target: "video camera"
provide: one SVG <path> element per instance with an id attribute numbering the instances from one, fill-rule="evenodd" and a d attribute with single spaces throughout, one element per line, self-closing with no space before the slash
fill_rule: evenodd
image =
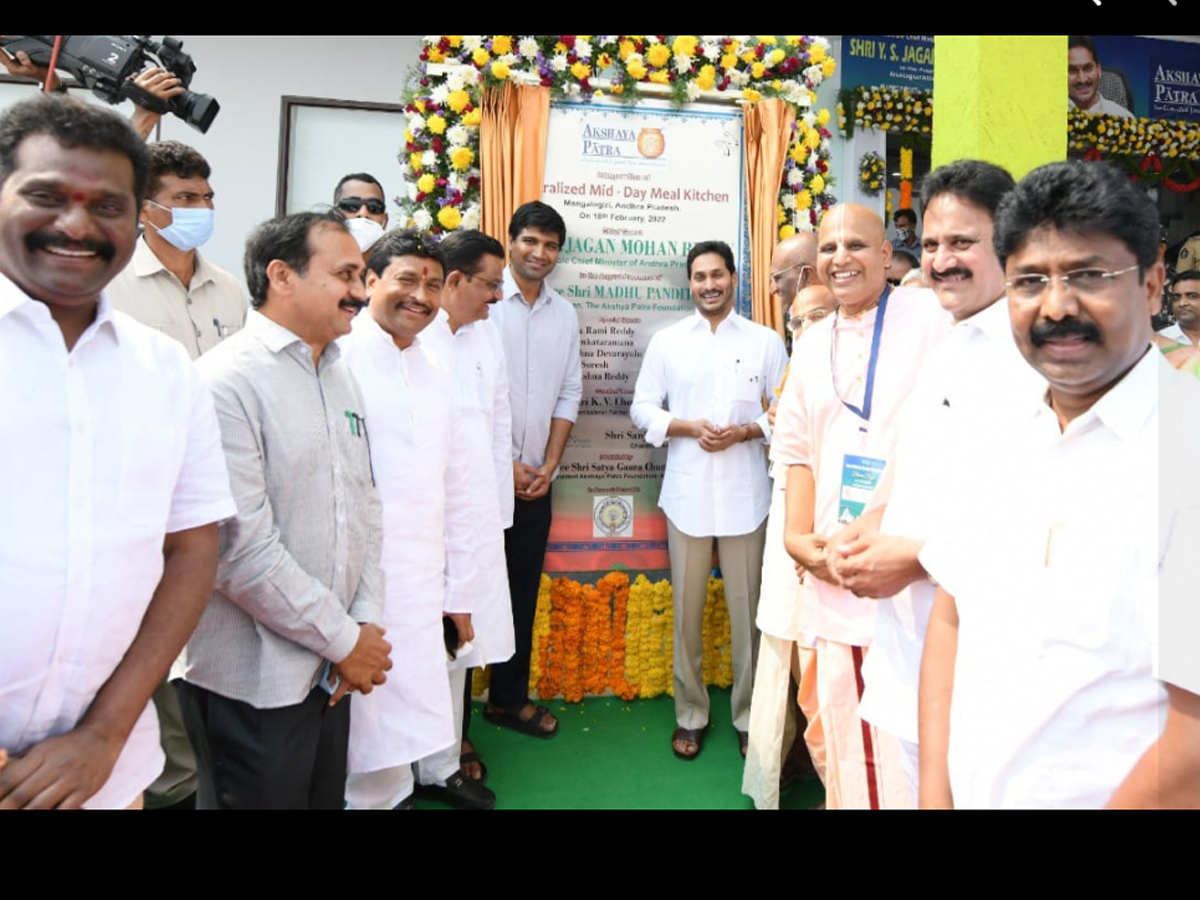
<path id="1" fill-rule="evenodd" d="M 115 104 L 127 98 L 142 108 L 161 115 L 170 112 L 205 134 L 220 110 L 216 98 L 188 90 L 166 102 L 133 84 L 132 78 L 145 68 L 148 60 L 177 76 L 184 87 L 189 87 L 196 68 L 192 58 L 182 50 L 182 41 L 165 35 L 162 42 L 153 41 L 149 36 L 124 35 L 120 36 L 63 36 L 56 67 L 69 73 L 81 84 L 106 101 Z M 0 40 L 0 47 L 13 56 L 19 51 L 25 52 L 35 64 L 48 68 L 52 55 L 55 36 L 10 36 Z"/>

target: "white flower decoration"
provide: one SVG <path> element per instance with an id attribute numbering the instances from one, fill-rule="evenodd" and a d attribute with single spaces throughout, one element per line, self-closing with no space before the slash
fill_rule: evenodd
<path id="1" fill-rule="evenodd" d="M 418 230 L 427 231 L 432 227 L 433 221 L 433 217 L 426 208 L 422 207 L 415 210 L 412 215 L 414 225 Z"/>
<path id="2" fill-rule="evenodd" d="M 437 154 L 432 149 L 423 152 L 421 160 L 423 168 L 431 168 L 435 166 L 437 162 Z"/>
<path id="3" fill-rule="evenodd" d="M 518 51 L 520 55 L 528 59 L 532 59 L 536 58 L 539 48 L 536 39 L 532 37 L 527 37 L 520 40 L 518 44 Z"/>
<path id="4" fill-rule="evenodd" d="M 419 192 L 416 185 L 415 181 L 406 182 L 406 187 L 408 198 L 410 202 L 416 202 L 416 197 Z"/>
<path id="5" fill-rule="evenodd" d="M 807 83 L 814 86 L 820 84 L 824 77 L 822 69 L 820 65 L 811 65 L 803 70 L 803 75 Z"/>
<path id="6" fill-rule="evenodd" d="M 804 171 L 797 168 L 793 168 L 788 171 L 786 182 L 791 186 L 795 186 L 804 182 Z"/>
<path id="7" fill-rule="evenodd" d="M 720 46 L 716 43 L 704 43 L 702 51 L 703 55 L 707 60 L 715 62 L 721 55 L 721 51 Z"/>
<path id="8" fill-rule="evenodd" d="M 461 228 L 471 230 L 478 229 L 480 222 L 480 209 L 477 204 L 467 209 L 463 214 Z"/>
<path id="9" fill-rule="evenodd" d="M 574 50 L 577 56 L 581 59 L 590 59 L 593 49 L 591 43 L 586 40 L 577 39 L 575 43 Z"/>
<path id="10" fill-rule="evenodd" d="M 691 71 L 692 63 L 691 58 L 683 55 L 676 55 L 674 58 L 674 66 L 678 74 L 686 74 Z"/>
<path id="11" fill-rule="evenodd" d="M 794 226 L 798 232 L 814 232 L 816 229 L 812 222 L 807 210 L 801 212 L 794 218 Z"/>
<path id="12" fill-rule="evenodd" d="M 687 98 L 690 101 L 695 101 L 701 95 L 701 90 L 694 80 L 689 80 L 686 86 Z"/>
<path id="13" fill-rule="evenodd" d="M 470 133 L 465 126 L 460 125 L 456 125 L 449 128 L 446 133 L 447 139 L 452 146 L 461 146 L 466 144 L 470 138 Z"/>
<path id="14" fill-rule="evenodd" d="M 795 209 L 795 200 L 794 195 L 789 193 L 782 196 L 780 200 L 781 205 L 786 209 Z"/>
<path id="15" fill-rule="evenodd" d="M 451 89 L 447 84 L 442 84 L 433 88 L 430 93 L 431 100 L 440 105 L 445 104 Z"/>
<path id="16" fill-rule="evenodd" d="M 446 79 L 445 86 L 451 91 L 462 89 L 465 85 L 465 78 L 464 69 L 457 68 L 448 74 Z"/>
<path id="17" fill-rule="evenodd" d="M 480 47 L 483 43 L 482 36 L 473 35 L 471 36 L 464 36 L 462 42 L 462 48 L 468 52 L 472 52 Z"/>
<path id="18" fill-rule="evenodd" d="M 555 54 L 550 61 L 550 66 L 554 71 L 559 72 L 565 71 L 568 65 L 566 54 Z"/>
<path id="19" fill-rule="evenodd" d="M 418 114 L 409 119 L 408 126 L 409 131 L 414 135 L 415 135 L 425 130 L 425 119 L 420 115 Z"/>

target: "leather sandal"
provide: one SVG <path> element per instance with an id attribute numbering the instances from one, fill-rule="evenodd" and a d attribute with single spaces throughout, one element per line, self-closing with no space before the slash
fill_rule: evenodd
<path id="1" fill-rule="evenodd" d="M 708 726 L 697 729 L 690 729 L 679 727 L 674 731 L 672 739 L 672 747 L 675 757 L 687 761 L 694 760 L 699 754 L 703 744 L 703 739 Z M 676 745 L 678 741 L 695 745 L 695 750 L 689 753 L 680 751 Z"/>

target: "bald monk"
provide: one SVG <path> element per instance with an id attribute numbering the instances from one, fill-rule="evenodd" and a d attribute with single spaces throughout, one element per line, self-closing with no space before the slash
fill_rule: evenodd
<path id="1" fill-rule="evenodd" d="M 835 313 L 808 327 L 794 348 L 791 369 L 777 415 L 773 455 L 776 471 L 787 469 L 785 543 L 800 579 L 798 628 L 816 652 L 801 660 L 800 701 L 812 733 L 823 737 L 827 807 L 832 808 L 904 807 L 911 804 L 896 740 L 864 723 L 857 712 L 862 689 L 862 664 L 875 632 L 876 601 L 858 598 L 841 586 L 826 563 L 826 542 L 845 525 L 887 501 L 901 407 L 914 386 L 922 360 L 948 333 L 947 317 L 929 292 L 888 287 L 887 273 L 892 254 L 881 217 L 866 207 L 845 204 L 833 207 L 822 220 L 818 236 L 816 272 L 839 305 Z"/>

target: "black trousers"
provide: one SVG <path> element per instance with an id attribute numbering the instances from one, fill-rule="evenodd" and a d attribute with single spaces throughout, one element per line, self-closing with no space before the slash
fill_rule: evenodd
<path id="1" fill-rule="evenodd" d="M 259 709 L 177 679 L 175 683 L 188 733 L 196 752 L 198 773 L 197 809 L 343 809 L 350 717 L 348 696 L 333 707 L 328 707 L 329 694 L 315 687 L 304 701 L 291 707 Z"/>
<path id="2" fill-rule="evenodd" d="M 537 598 L 551 522 L 553 488 L 544 496 L 534 501 L 515 500 L 513 526 L 505 530 L 505 549 L 513 615 L 515 653 L 508 662 L 493 665 L 489 690 L 489 703 L 493 706 L 509 709 L 521 708 L 527 701 L 533 625 L 536 611 Z"/>

